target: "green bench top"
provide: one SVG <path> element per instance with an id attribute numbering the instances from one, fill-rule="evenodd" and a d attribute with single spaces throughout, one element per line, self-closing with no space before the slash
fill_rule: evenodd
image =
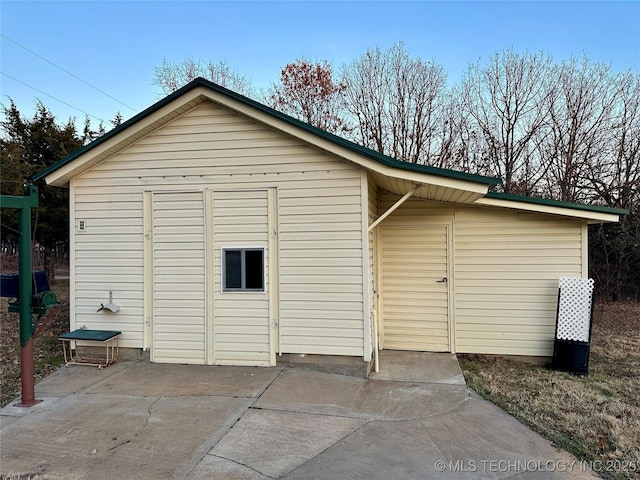
<path id="1" fill-rule="evenodd" d="M 60 335 L 57 339 L 66 340 L 77 340 L 100 341 L 106 341 L 117 336 L 122 333 L 119 331 L 99 330 L 83 329 L 79 329 Z"/>

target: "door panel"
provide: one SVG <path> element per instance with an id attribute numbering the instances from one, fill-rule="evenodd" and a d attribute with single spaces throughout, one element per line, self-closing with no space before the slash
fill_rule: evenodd
<path id="1" fill-rule="evenodd" d="M 241 365 L 270 365 L 271 357 L 271 349 L 269 318 L 269 265 L 270 267 L 268 190 L 257 190 L 253 191 L 213 191 L 213 245 L 215 280 L 214 291 L 214 322 L 213 331 L 215 364 Z M 222 249 L 257 249 L 264 249 L 264 291 L 223 291 L 223 272 Z M 252 272 L 245 272 L 245 285 L 250 287 L 247 275 Z M 245 262 L 250 260 L 250 251 L 245 253 Z"/>
<path id="2" fill-rule="evenodd" d="M 382 302 L 383 306 L 382 347 L 386 349 L 425 351 L 450 351 L 449 341 L 448 304 L 448 282 L 443 281 L 448 275 L 448 227 L 444 225 L 411 227 L 390 225 L 382 227 L 381 234 L 382 274 Z"/>
<path id="3" fill-rule="evenodd" d="M 185 363 L 202 364 L 206 363 L 205 345 L 206 326 L 205 301 L 206 292 L 205 254 L 204 202 L 202 192 L 157 192 L 152 194 L 151 218 L 152 222 L 152 347 L 151 356 L 152 361 L 162 363 Z"/>

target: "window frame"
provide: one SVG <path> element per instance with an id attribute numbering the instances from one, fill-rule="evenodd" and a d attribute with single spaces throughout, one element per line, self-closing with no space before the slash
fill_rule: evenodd
<path id="1" fill-rule="evenodd" d="M 266 277 L 267 272 L 266 265 L 266 248 L 263 244 L 259 246 L 222 246 L 220 249 L 221 280 L 220 284 L 222 293 L 267 293 L 267 286 Z M 258 251 L 262 253 L 262 288 L 246 288 L 246 251 Z M 240 267 L 241 279 L 241 286 L 238 288 L 230 287 L 229 289 L 226 285 L 226 251 L 241 251 L 241 263 Z"/>

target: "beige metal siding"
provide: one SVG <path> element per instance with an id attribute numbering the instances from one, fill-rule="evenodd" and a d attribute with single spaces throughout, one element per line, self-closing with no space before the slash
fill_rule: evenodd
<path id="1" fill-rule="evenodd" d="M 382 339 L 382 348 L 389 349 L 428 351 L 449 351 L 448 298 L 448 284 L 442 280 L 448 276 L 447 254 L 448 238 L 448 229 L 447 225 L 421 226 L 412 226 L 386 225 L 381 229 L 382 257 L 383 332 Z"/>
<path id="2" fill-rule="evenodd" d="M 453 221 L 453 251 L 450 284 L 454 308 L 450 312 L 455 352 L 547 356 L 552 354 L 556 309 L 558 277 L 563 276 L 586 276 L 584 221 L 550 215 L 527 213 L 509 209 L 482 207 L 457 207 L 448 204 L 410 199 L 383 222 L 382 226 L 399 225 L 428 225 L 445 221 Z M 399 197 L 381 191 L 380 196 L 380 212 L 392 205 Z"/>
<path id="3" fill-rule="evenodd" d="M 279 198 L 280 290 L 280 344 L 282 352 L 299 353 L 349 355 L 363 355 L 363 281 L 360 183 L 358 179 L 357 195 L 353 195 L 353 188 L 301 189 L 280 190 Z"/>
<path id="4" fill-rule="evenodd" d="M 72 324 L 75 328 L 101 329 L 123 331 L 120 345 L 124 347 L 141 347 L 143 339 L 143 260 L 142 192 L 132 192 L 128 195 L 115 198 L 103 192 L 109 188 L 94 189 L 84 187 L 81 180 L 73 181 L 74 215 L 72 219 L 72 234 L 75 247 L 72 251 L 74 268 L 74 316 Z M 114 302 L 122 308 L 117 314 L 96 312 L 101 303 L 107 302 L 111 290 Z M 86 231 L 78 231 L 78 220 L 85 220 Z"/>
<path id="5" fill-rule="evenodd" d="M 189 190 L 232 190 L 274 187 L 278 189 L 281 290 L 281 352 L 363 355 L 363 289 L 361 217 L 361 171 L 354 166 L 214 104 L 204 103 L 74 179 L 75 219 L 87 220 L 87 232 L 75 234 L 76 254 L 76 325 L 91 328 L 117 328 L 123 331 L 122 345 L 143 348 L 144 303 L 143 297 L 143 191 Z M 109 317 L 94 314 L 98 304 L 108 299 L 109 289 L 122 307 L 121 311 Z M 100 265 L 89 264 L 98 257 L 105 260 Z"/>
<path id="6" fill-rule="evenodd" d="M 511 213 L 507 215 L 477 209 L 456 211 L 455 259 L 457 352 L 464 352 L 542 356 L 553 355 L 558 277 L 563 276 L 583 276 L 582 261 L 581 222 L 547 216 Z"/>
<path id="7" fill-rule="evenodd" d="M 447 223 L 453 221 L 454 217 L 454 210 L 452 205 L 448 204 L 410 198 L 381 223 L 381 226 L 392 225 L 431 225 L 435 223 Z M 381 214 L 392 206 L 400 197 L 381 190 L 379 193 L 379 213 Z"/>
<path id="8" fill-rule="evenodd" d="M 256 191 L 213 191 L 214 268 L 215 272 L 214 292 L 214 325 L 213 329 L 214 347 L 214 363 L 224 365 L 269 365 L 270 352 L 269 323 L 269 300 L 268 293 L 270 286 L 268 275 L 269 267 L 268 236 L 268 213 L 267 190 Z M 259 247 L 265 249 L 265 292 L 222 292 L 222 271 L 221 248 L 234 248 Z"/>
<path id="9" fill-rule="evenodd" d="M 202 192 L 153 193 L 152 202 L 152 256 L 153 268 L 152 361 L 163 363 L 188 363 L 201 364 L 206 363 L 205 327 L 206 317 L 205 297 L 206 293 L 204 205 Z"/>

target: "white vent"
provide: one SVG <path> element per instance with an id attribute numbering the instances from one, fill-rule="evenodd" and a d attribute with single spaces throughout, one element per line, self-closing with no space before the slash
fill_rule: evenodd
<path id="1" fill-rule="evenodd" d="M 585 342 L 590 342 L 589 334 L 590 330 L 592 300 L 594 285 L 594 280 L 574 277 L 561 277 L 559 280 L 560 294 L 558 310 L 557 331 L 556 338 L 562 340 L 569 340 Z"/>

